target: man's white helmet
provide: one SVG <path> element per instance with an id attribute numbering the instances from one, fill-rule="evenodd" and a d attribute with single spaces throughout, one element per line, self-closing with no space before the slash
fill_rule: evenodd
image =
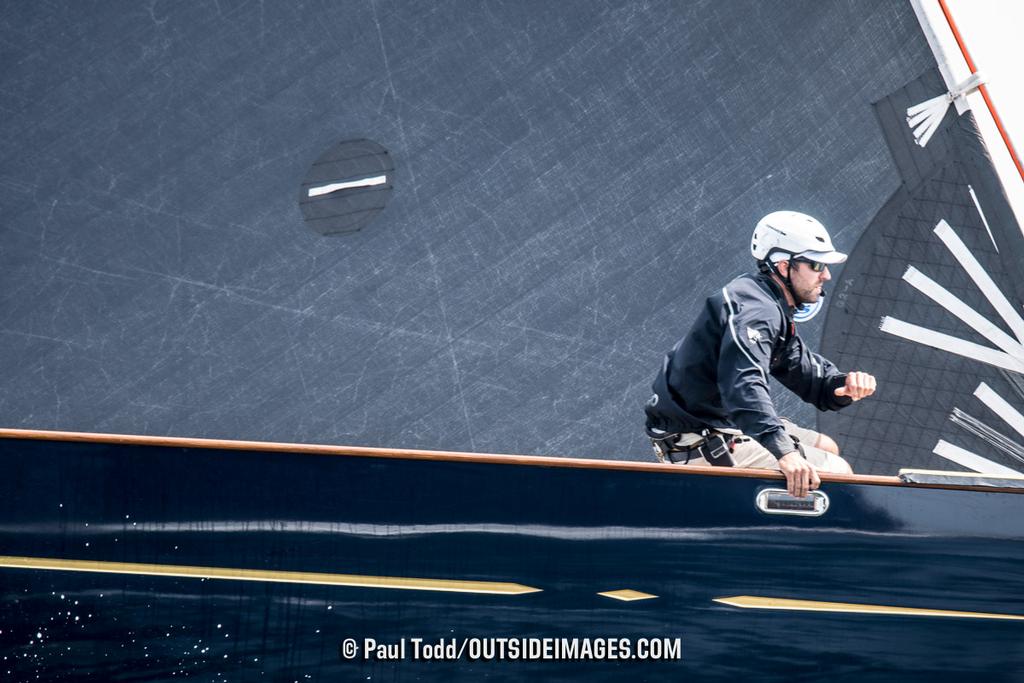
<path id="1" fill-rule="evenodd" d="M 758 223 L 753 233 L 751 244 L 751 253 L 757 261 L 773 261 L 784 260 L 798 256 L 830 265 L 845 262 L 848 256 L 835 250 L 825 227 L 817 220 L 809 215 L 792 211 L 777 211 L 764 216 Z"/>

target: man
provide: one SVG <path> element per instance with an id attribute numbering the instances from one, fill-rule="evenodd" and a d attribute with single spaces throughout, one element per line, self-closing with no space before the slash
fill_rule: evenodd
<path id="1" fill-rule="evenodd" d="M 740 276 L 709 297 L 687 335 L 669 352 L 653 385 L 654 393 L 645 408 L 647 430 L 660 460 L 693 465 L 721 465 L 779 469 L 785 474 L 789 494 L 802 497 L 821 484 L 817 471 L 852 473 L 833 439 L 799 427 L 777 416 L 769 391 L 769 374 L 819 410 L 837 410 L 874 393 L 875 378 L 864 372 L 841 373 L 832 363 L 809 350 L 796 331 L 793 316 L 799 305 L 816 303 L 824 295 L 823 286 L 831 277 L 827 266 L 844 262 L 848 256 L 835 250 L 824 226 L 812 217 L 793 211 L 778 211 L 765 216 L 755 227 L 750 249 L 758 264 L 758 274 Z"/>

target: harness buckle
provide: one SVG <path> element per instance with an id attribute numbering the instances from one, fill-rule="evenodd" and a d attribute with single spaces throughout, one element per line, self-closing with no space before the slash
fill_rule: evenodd
<path id="1" fill-rule="evenodd" d="M 704 437 L 704 442 L 698 446 L 697 450 L 711 466 L 730 467 L 735 466 L 731 456 L 731 439 L 727 440 L 721 433 L 711 433 L 708 429 L 701 432 Z"/>

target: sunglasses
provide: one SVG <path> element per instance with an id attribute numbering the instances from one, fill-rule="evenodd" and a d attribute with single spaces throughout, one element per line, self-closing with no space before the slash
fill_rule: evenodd
<path id="1" fill-rule="evenodd" d="M 811 270 L 817 273 L 823 272 L 827 268 L 827 264 L 820 262 L 804 258 L 795 258 L 791 260 L 794 262 L 807 264 Z"/>

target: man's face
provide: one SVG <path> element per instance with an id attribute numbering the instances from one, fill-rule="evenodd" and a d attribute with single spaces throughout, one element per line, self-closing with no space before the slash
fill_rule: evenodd
<path id="1" fill-rule="evenodd" d="M 789 272 L 793 290 L 796 300 L 796 305 L 815 303 L 820 297 L 824 283 L 832 278 L 826 265 L 819 273 L 813 269 L 812 264 L 802 261 L 794 260 Z"/>

